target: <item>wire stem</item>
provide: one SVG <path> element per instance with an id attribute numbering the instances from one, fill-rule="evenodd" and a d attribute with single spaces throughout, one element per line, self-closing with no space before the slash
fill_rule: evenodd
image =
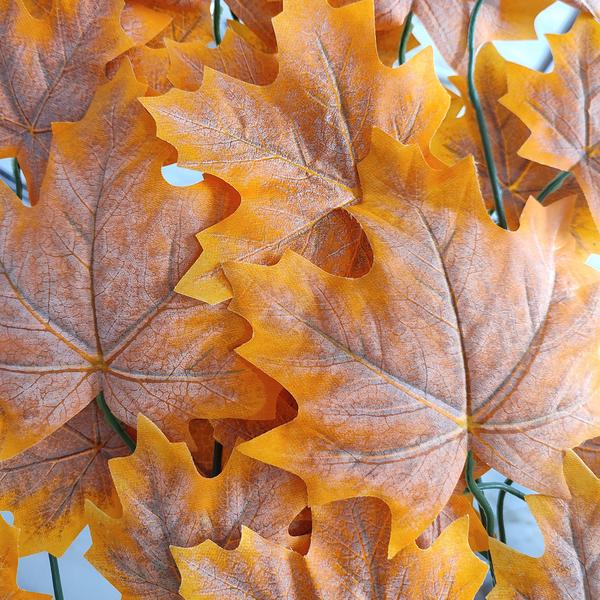
<path id="1" fill-rule="evenodd" d="M 505 502 L 506 494 L 509 490 L 502 488 L 498 496 L 497 502 L 496 511 L 498 522 L 499 538 L 501 542 L 506 543 L 507 539 L 506 534 L 504 519 L 504 506 Z M 513 481 L 507 477 L 503 485 L 513 490 L 512 485 Z M 524 495 L 522 499 L 524 500 Z"/>
<path id="2" fill-rule="evenodd" d="M 495 522 L 493 510 L 480 486 L 485 484 L 478 484 L 474 478 L 474 460 L 471 450 L 467 455 L 465 470 L 465 477 L 468 488 L 475 498 L 480 508 L 480 513 L 482 518 L 482 522 L 487 532 L 490 537 L 495 537 Z M 491 553 L 485 552 L 484 554 L 489 562 L 490 572 L 493 581 L 495 582 L 495 577 Z"/>
<path id="3" fill-rule="evenodd" d="M 222 42 L 220 23 L 221 23 L 221 4 L 220 0 L 214 0 L 213 17 L 213 29 L 214 39 L 217 46 Z"/>
<path id="4" fill-rule="evenodd" d="M 474 83 L 475 75 L 476 50 L 475 47 L 475 27 L 478 14 L 485 0 L 477 0 L 472 11 L 468 28 L 468 67 L 467 78 L 468 94 L 476 115 L 478 126 L 483 148 L 485 159 L 493 195 L 497 220 L 500 227 L 507 229 L 507 222 L 503 199 L 503 194 L 494 160 L 491 144 L 485 118 L 478 93 Z"/>
<path id="5" fill-rule="evenodd" d="M 49 560 L 52 579 L 55 600 L 64 600 L 64 598 L 58 560 L 54 555 L 48 553 Z"/>
<path id="6" fill-rule="evenodd" d="M 537 197 L 537 200 L 541 203 L 543 203 L 547 196 L 560 189 L 566 180 L 570 178 L 572 174 L 567 171 L 560 173 L 553 178 L 542 190 Z"/>
<path id="7" fill-rule="evenodd" d="M 211 473 L 211 477 L 214 477 L 220 474 L 222 469 L 222 462 L 223 448 L 222 444 L 217 441 L 214 442 L 213 459 L 213 463 Z"/>
<path id="8" fill-rule="evenodd" d="M 21 176 L 21 169 L 17 158 L 13 158 L 12 165 L 13 169 L 13 173 L 15 184 L 15 192 L 19 199 L 23 200 L 23 186 Z"/>
<path id="9" fill-rule="evenodd" d="M 482 483 L 478 485 L 479 489 L 484 490 L 500 490 L 500 492 L 505 494 L 508 493 L 524 501 L 526 496 L 523 492 L 511 486 L 513 480 L 506 480 L 511 482 L 509 483 L 494 482 Z"/>
<path id="10" fill-rule="evenodd" d="M 136 446 L 135 442 L 112 413 L 106 403 L 102 390 L 95 399 L 104 416 L 106 421 L 119 436 L 132 452 L 135 451 Z"/>
<path id="11" fill-rule="evenodd" d="M 408 44 L 413 27 L 412 21 L 414 12 L 410 11 L 407 16 L 404 25 L 400 41 L 399 52 L 399 65 L 405 64 L 406 60 L 406 52 Z"/>

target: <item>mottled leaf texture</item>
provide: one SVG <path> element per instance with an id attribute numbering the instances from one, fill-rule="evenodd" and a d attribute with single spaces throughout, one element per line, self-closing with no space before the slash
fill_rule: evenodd
<path id="1" fill-rule="evenodd" d="M 212 20 L 210 9 L 211 0 L 138 0 L 138 2 L 156 11 L 164 13 L 171 17 L 171 21 L 168 27 L 163 31 L 151 42 L 152 46 L 159 47 L 164 43 L 164 39 L 171 39 L 182 42 L 197 40 L 205 44 L 213 41 Z"/>
<path id="2" fill-rule="evenodd" d="M 239 600 L 248 598 L 301 600 L 382 599 L 428 600 L 432 598 L 450 600 L 471 600 L 483 581 L 487 568 L 471 551 L 467 539 L 468 519 L 464 518 L 451 524 L 428 550 L 421 550 L 413 543 L 388 561 L 387 549 L 390 532 L 390 512 L 381 501 L 375 498 L 354 498 L 313 509 L 313 530 L 310 549 L 306 558 L 265 539 L 248 528 L 244 528 L 239 548 L 232 551 L 224 550 L 209 541 L 195 548 L 174 548 L 173 553 L 182 574 L 181 594 L 187 600 L 218 598 L 225 600 Z"/>
<path id="3" fill-rule="evenodd" d="M 569 3 L 579 9 L 579 10 L 586 11 L 593 15 L 596 19 L 600 19 L 600 0 L 569 0 Z"/>
<path id="4" fill-rule="evenodd" d="M 389 35 L 394 39 L 395 51 L 397 56 L 400 33 L 409 11 L 413 11 L 426 28 L 437 48 L 452 68 L 459 72 L 467 71 L 467 27 L 476 0 L 375 0 L 375 19 L 379 49 L 382 57 L 391 52 Z M 491 40 L 535 39 L 534 19 L 540 12 L 551 4 L 553 0 L 535 0 L 524 3 L 520 0 L 488 0 L 482 4 L 477 23 L 476 46 Z M 275 48 L 275 36 L 269 20 L 281 10 L 282 3 L 277 1 L 254 0 L 250 2 L 243 0 L 229 0 L 232 7 L 239 7 L 243 19 L 271 48 Z M 356 0 L 330 0 L 333 6 L 345 6 Z M 577 1 L 573 4 L 583 4 Z"/>
<path id="5" fill-rule="evenodd" d="M 4 519 L 0 516 L 0 597 L 3 600 L 50 600 L 50 596 L 43 594 L 33 593 L 19 589 L 16 582 L 18 561 L 18 546 L 19 532 L 17 528 L 9 526 Z"/>
<path id="6" fill-rule="evenodd" d="M 0 343 L 3 348 L 0 387 L 0 455 L 5 459 L 41 440 L 77 414 L 103 389 L 109 405 L 118 418 L 134 427 L 138 411 L 150 415 L 170 436 L 186 437 L 188 421 L 195 418 L 248 417 L 261 410 L 272 393 L 274 403 L 278 389 L 231 350 L 249 336 L 247 323 L 227 312 L 225 307 L 204 305 L 175 294 L 172 288 L 198 252 L 192 233 L 227 214 L 237 202 L 237 193 L 212 177 L 190 188 L 174 188 L 163 180 L 160 168 L 172 149 L 154 137 L 152 119 L 135 99 L 144 93 L 144 86 L 137 83 L 127 62 L 111 82 L 101 87 L 86 117 L 80 123 L 54 125 L 54 144 L 42 193 L 45 201 L 32 208 L 24 207 L 4 185 L 0 190 L 0 230 L 1 266 Z"/>
<path id="7" fill-rule="evenodd" d="M 105 511 L 116 516 L 121 508 L 108 471 L 108 459 L 128 454 L 128 450 L 123 442 L 105 422 L 95 403 L 90 405 L 46 439 L 12 459 L 0 463 L 0 509 L 12 511 L 15 518 L 15 524 L 20 530 L 20 554 L 25 555 L 46 550 L 55 555 L 61 555 L 85 525 L 85 498 L 92 500 Z"/>
<path id="8" fill-rule="evenodd" d="M 600 571 L 598 567 L 600 557 L 600 482 L 573 452 L 567 452 L 564 462 L 565 476 L 572 496 L 568 501 L 546 496 L 527 495 L 527 502 L 543 534 L 545 543 L 544 554 L 539 559 L 521 554 L 495 540 L 490 541 L 498 585 L 487 598 L 494 600 L 590 600 L 600 597 Z"/>
<path id="9" fill-rule="evenodd" d="M 434 521 L 416 540 L 417 545 L 422 548 L 428 548 L 452 522 L 466 515 L 469 515 L 469 543 L 471 548 L 475 551 L 480 551 L 487 550 L 489 546 L 487 533 L 481 522 L 479 517 L 473 506 L 473 497 L 469 494 L 453 494 L 448 502 Z"/>
<path id="10" fill-rule="evenodd" d="M 243 36 L 238 33 L 235 22 L 232 27 L 227 29 L 220 45 L 215 48 L 210 48 L 198 42 L 181 43 L 165 40 L 169 52 L 170 64 L 168 76 L 170 81 L 178 88 L 188 90 L 195 90 L 199 88 L 202 82 L 204 68 L 208 67 L 224 73 L 231 77 L 257 85 L 266 85 L 274 80 L 278 71 L 278 63 L 275 55 L 263 52 L 249 44 Z"/>
<path id="11" fill-rule="evenodd" d="M 510 228 L 517 229 L 519 221 L 519 216 L 529 196 L 537 196 L 548 183 L 560 172 L 554 169 L 519 156 L 518 151 L 529 136 L 530 132 L 520 119 L 498 101 L 507 93 L 507 63 L 491 43 L 485 45 L 477 55 L 475 81 L 488 127 L 489 135 L 500 182 L 504 192 L 503 196 Z M 474 155 L 487 208 L 495 207 L 475 112 L 468 98 L 466 77 L 453 77 L 452 82 L 460 91 L 463 102 L 457 102 L 455 110 L 451 111 L 437 132 L 432 143 L 433 153 L 446 163 L 451 164 L 469 155 Z M 557 194 L 553 194 L 552 200 L 575 193 L 571 186 L 564 185 Z M 464 105 L 464 114 L 459 113 Z"/>
<path id="12" fill-rule="evenodd" d="M 138 427 L 138 446 L 130 457 L 110 461 L 110 468 L 123 508 L 123 515 L 115 520 L 92 505 L 88 505 L 93 544 L 86 557 L 123 595 L 123 600 L 174 600 L 179 598 L 180 576 L 170 552 L 169 546 L 193 546 L 209 538 L 224 548 L 234 548 L 239 543 L 242 525 L 246 525 L 276 544 L 287 544 L 291 542 L 288 530 L 290 523 L 306 504 L 305 486 L 297 477 L 234 452 L 221 474 L 211 479 L 203 477 L 197 472 L 188 449 L 184 444 L 171 444 L 155 425 L 140 415 Z"/>
<path id="13" fill-rule="evenodd" d="M 0 157 L 17 157 L 27 179 L 30 201 L 36 204 L 45 171 L 52 138 L 51 122 L 60 121 L 75 121 L 83 117 L 97 87 L 106 81 L 104 70 L 106 63 L 127 49 L 131 44 L 120 25 L 120 15 L 123 5 L 123 0 L 54 0 L 49 14 L 39 19 L 32 17 L 20 0 L 0 0 L 0 7 L 0 142 Z"/>
<path id="14" fill-rule="evenodd" d="M 554 59 L 554 67 L 551 73 L 543 74 L 512 63 L 508 69 L 508 94 L 501 99 L 502 103 L 519 117 L 531 131 L 531 135 L 518 152 L 524 157 L 555 168 L 573 173 L 585 195 L 596 223 L 600 228 L 600 24 L 590 16 L 580 15 L 569 33 L 562 35 L 547 35 Z"/>
<path id="15" fill-rule="evenodd" d="M 357 224 L 341 209 L 359 201 L 360 193 L 356 164 L 368 151 L 371 126 L 376 125 L 405 142 L 419 143 L 425 151 L 448 107 L 448 97 L 434 75 L 431 52 L 423 52 L 398 70 L 384 66 L 378 59 L 375 44 L 372 3 L 366 0 L 341 8 L 333 8 L 324 0 L 290 0 L 274 22 L 279 46 L 279 73 L 272 85 L 263 86 L 250 85 L 207 68 L 201 88 L 194 92 L 173 90 L 161 98 L 146 98 L 143 102 L 154 115 L 160 136 L 173 144 L 179 152 L 179 164 L 220 176 L 241 193 L 242 203 L 233 215 L 197 236 L 204 252 L 176 288 L 179 292 L 213 303 L 227 298 L 232 294 L 220 264 L 231 259 L 269 264 L 275 262 L 286 248 L 295 249 L 325 268 L 346 276 L 364 273 L 370 264 L 370 251 Z"/>
<path id="16" fill-rule="evenodd" d="M 555 494 L 568 494 L 562 472 L 562 452 L 599 432 L 599 370 L 597 350 L 600 331 L 600 274 L 580 262 L 564 229 L 570 203 L 555 203 L 546 209 L 532 199 L 524 210 L 521 227 L 515 233 L 498 228 L 487 216 L 471 158 L 437 171 L 427 166 L 417 146 L 404 146 L 375 129 L 369 156 L 358 166 L 365 202 L 350 209 L 366 232 L 374 253 L 373 269 L 361 279 L 349 279 L 327 274 L 291 251 L 274 267 L 230 263 L 225 270 L 236 294 L 230 307 L 252 323 L 253 338 L 237 352 L 279 381 L 298 401 L 298 418 L 240 446 L 244 453 L 297 474 L 306 482 L 311 506 L 360 494 L 383 498 L 393 511 L 392 548 L 401 548 L 416 537 L 446 504 L 460 476 L 469 446 L 480 461 L 533 489 Z"/>
<path id="17" fill-rule="evenodd" d="M 581 457 L 593 473 L 598 477 L 600 477 L 600 437 L 598 437 L 585 442 L 574 451 Z"/>

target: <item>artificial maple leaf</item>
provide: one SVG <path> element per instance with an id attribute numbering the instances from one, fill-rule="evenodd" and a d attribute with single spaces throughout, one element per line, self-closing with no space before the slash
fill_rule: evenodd
<path id="1" fill-rule="evenodd" d="M 319 264 L 330 263 L 337 273 L 357 275 L 368 270 L 369 262 L 362 234 L 349 215 L 338 210 L 359 201 L 360 195 L 356 164 L 368 151 L 371 124 L 380 126 L 401 140 L 417 142 L 425 149 L 447 109 L 448 97 L 434 75 L 431 52 L 421 53 L 400 69 L 390 69 L 379 61 L 375 48 L 372 3 L 363 0 L 344 8 L 333 8 L 324 0 L 292 0 L 274 21 L 279 47 L 279 73 L 272 85 L 253 86 L 206 68 L 202 86 L 195 92 L 173 90 L 162 97 L 142 100 L 157 120 L 159 135 L 178 148 L 180 165 L 214 173 L 232 184 L 241 193 L 242 204 L 230 218 L 197 235 L 204 252 L 176 288 L 182 293 L 213 303 L 229 298 L 231 292 L 220 263 L 232 259 L 272 264 L 286 248 L 293 248 L 312 256 Z"/>
<path id="2" fill-rule="evenodd" d="M 585 194 L 597 225 L 600 226 L 600 102 L 598 94 L 598 65 L 600 61 L 600 24 L 589 16 L 581 15 L 567 35 L 547 35 L 554 59 L 554 70 L 549 73 L 539 73 L 515 64 L 508 65 L 508 93 L 500 101 L 530 128 L 531 134 L 518 152 L 525 158 L 565 171 L 571 171 Z"/>
<path id="3" fill-rule="evenodd" d="M 201 85 L 205 66 L 214 69 L 240 80 L 257 85 L 265 85 L 273 81 L 278 71 L 278 63 L 275 56 L 261 51 L 247 42 L 245 37 L 238 33 L 238 24 L 234 22 L 233 27 L 227 29 L 220 45 L 215 48 L 210 48 L 198 42 L 181 43 L 164 40 L 169 53 L 170 63 L 168 78 L 176 87 L 186 90 L 197 90 Z"/>
<path id="4" fill-rule="evenodd" d="M 192 233 L 228 213 L 237 204 L 237 193 L 214 177 L 189 188 L 173 188 L 161 176 L 161 166 L 171 153 L 170 147 L 154 137 L 152 119 L 135 99 L 144 93 L 144 86 L 136 81 L 129 65 L 125 63 L 114 79 L 99 90 L 85 118 L 78 123 L 54 125 L 54 144 L 42 193 L 45 201 L 32 208 L 24 207 L 6 186 L 0 187 L 1 279 L 2 292 L 0 342 L 4 350 L 0 396 L 2 410 L 0 454 L 5 459 L 41 440 L 77 414 L 103 389 L 110 407 L 118 418 L 134 427 L 138 411 L 151 415 L 169 434 L 181 439 L 187 435 L 187 423 L 194 418 L 249 417 L 275 401 L 278 390 L 253 368 L 233 353 L 233 348 L 247 338 L 249 329 L 242 319 L 232 318 L 224 306 L 210 307 L 175 294 L 172 287 L 197 253 Z"/>
<path id="5" fill-rule="evenodd" d="M 353 280 L 329 275 L 290 251 L 273 267 L 231 263 L 225 270 L 236 294 L 230 307 L 253 325 L 253 338 L 236 351 L 280 382 L 298 401 L 298 418 L 239 446 L 242 452 L 300 475 L 308 486 L 309 506 L 358 495 L 374 495 L 387 501 L 393 516 L 392 548 L 400 548 L 421 533 L 447 502 L 461 474 L 469 446 L 480 461 L 533 489 L 555 494 L 568 494 L 562 474 L 562 451 L 600 432 L 598 342 L 600 331 L 600 274 L 580 263 L 564 231 L 569 203 L 556 203 L 546 208 L 533 200 L 526 205 L 519 231 L 508 232 L 494 225 L 486 213 L 471 158 L 436 171 L 427 165 L 417 146 L 403 146 L 375 129 L 369 156 L 358 166 L 365 202 L 349 209 L 367 232 L 374 251 L 373 267 L 365 277 Z"/>
<path id="6" fill-rule="evenodd" d="M 574 450 L 584 461 L 589 468 L 596 476 L 600 477 L 600 437 L 586 441 Z"/>
<path id="7" fill-rule="evenodd" d="M 545 551 L 541 558 L 534 558 L 520 553 L 493 539 L 490 542 L 498 586 L 488 596 L 489 600 L 524 600 L 591 599 L 600 597 L 600 574 L 597 567 L 600 556 L 599 538 L 600 532 L 600 482 L 573 452 L 567 452 L 564 461 L 565 476 L 572 496 L 568 500 L 529 494 L 526 499 L 544 537 Z"/>
<path id="8" fill-rule="evenodd" d="M 17 157 L 27 180 L 30 202 L 36 204 L 46 167 L 52 136 L 51 122 L 74 121 L 83 117 L 97 87 L 106 81 L 104 70 L 107 63 L 130 47 L 131 43 L 120 26 L 120 14 L 123 4 L 123 0 L 54 0 L 50 13 L 42 19 L 32 17 L 20 0 L 0 0 L 0 36 L 3 40 L 0 58 L 0 157 Z"/>
<path id="9" fill-rule="evenodd" d="M 128 454 L 128 450 L 122 441 L 105 422 L 95 403 L 90 405 L 46 439 L 12 459 L 0 463 L 0 509 L 13 511 L 15 524 L 20 530 L 20 555 L 44 551 L 60 556 L 85 526 L 85 498 L 92 500 L 107 512 L 116 516 L 121 508 L 108 471 L 107 461 L 111 458 Z"/>
<path id="10" fill-rule="evenodd" d="M 483 551 L 489 548 L 488 535 L 479 518 L 473 506 L 473 497 L 469 494 L 462 494 L 456 493 L 451 496 L 449 501 L 429 527 L 417 538 L 416 543 L 420 548 L 426 548 L 431 546 L 435 541 L 451 523 L 468 514 L 469 520 L 469 545 L 473 551 Z"/>
<path id="11" fill-rule="evenodd" d="M 313 530 L 310 549 L 306 557 L 264 539 L 249 528 L 244 528 L 238 550 L 227 551 L 208 541 L 194 548 L 174 548 L 173 552 L 182 575 L 181 595 L 187 600 L 202 598 L 221 598 L 227 600 L 246 598 L 305 600 L 334 600 L 342 598 L 402 598 L 408 600 L 425 600 L 431 598 L 454 600 L 472 600 L 485 576 L 487 568 L 470 550 L 467 539 L 468 519 L 464 518 L 451 524 L 428 550 L 421 550 L 413 543 L 389 560 L 386 555 L 390 529 L 390 514 L 377 498 L 356 498 L 313 509 Z"/>
<path id="12" fill-rule="evenodd" d="M 86 557 L 123 595 L 124 599 L 162 600 L 179 598 L 180 577 L 169 549 L 170 545 L 182 546 L 195 545 L 207 539 L 213 540 L 225 548 L 233 548 L 239 543 L 242 525 L 248 525 L 276 543 L 287 544 L 290 540 L 287 527 L 306 504 L 305 489 L 302 481 L 290 474 L 234 453 L 221 474 L 211 479 L 198 475 L 188 448 L 183 444 L 171 444 L 155 425 L 141 415 L 138 424 L 138 442 L 136 450 L 131 456 L 111 461 L 109 466 L 123 507 L 122 517 L 114 519 L 88 503 L 93 544 Z"/>
<path id="13" fill-rule="evenodd" d="M 18 561 L 18 544 L 19 532 L 16 527 L 12 527 L 0 516 L 0 597 L 3 600 L 50 600 L 51 596 L 21 590 L 16 584 Z"/>
<path id="14" fill-rule="evenodd" d="M 580 10 L 588 12 L 593 15 L 595 19 L 600 19 L 600 0 L 568 0 L 568 4 L 572 5 Z"/>
<path id="15" fill-rule="evenodd" d="M 489 137 L 501 187 L 509 226 L 513 229 L 518 228 L 519 217 L 528 198 L 532 195 L 537 197 L 544 187 L 560 172 L 555 169 L 526 159 L 516 154 L 529 135 L 529 131 L 523 122 L 498 101 L 507 91 L 507 63 L 491 43 L 486 45 L 478 52 L 475 73 L 475 84 L 479 94 L 483 111 L 488 127 Z M 449 114 L 438 130 L 432 143 L 432 152 L 448 165 L 471 154 L 474 156 L 487 208 L 494 208 L 494 202 L 475 112 L 468 99 L 466 78 L 454 77 L 450 80 L 460 90 L 462 98 L 467 99 L 464 103 L 465 113 L 459 117 L 456 110 Z M 552 195 L 553 200 L 575 193 L 572 187 L 563 186 L 559 193 Z"/>
<path id="16" fill-rule="evenodd" d="M 166 37 L 180 42 L 197 40 L 205 44 L 213 41 L 212 20 L 210 9 L 211 0 L 137 0 L 142 4 L 155 11 L 162 12 L 170 16 L 171 20 L 169 26 L 151 41 L 150 46 L 161 47 Z"/>
<path id="17" fill-rule="evenodd" d="M 391 58 L 397 58 L 400 35 L 408 15 L 412 11 L 424 25 L 441 54 L 454 70 L 463 73 L 467 66 L 467 31 L 475 0 L 454 0 L 443 2 L 436 0 L 375 0 L 375 19 L 380 55 L 388 65 Z M 518 0 L 491 0 L 482 5 L 478 16 L 475 39 L 476 47 L 490 40 L 536 39 L 534 20 L 539 13 L 551 4 L 553 0 L 535 0 L 525 3 Z M 276 45 L 273 28 L 270 24 L 271 18 L 281 11 L 282 5 L 281 1 L 255 0 L 251 3 L 241 0 L 229 0 L 233 10 L 274 50 Z M 356 0 L 332 0 L 331 5 L 340 7 L 350 4 Z M 244 5 L 248 6 L 248 11 L 244 10 Z"/>
<path id="18" fill-rule="evenodd" d="M 167 14 L 153 10 L 141 2 L 131 1 L 126 3 L 121 15 L 121 23 L 125 32 L 132 40 L 136 46 L 142 46 L 148 43 L 167 27 L 171 23 L 172 17 Z"/>

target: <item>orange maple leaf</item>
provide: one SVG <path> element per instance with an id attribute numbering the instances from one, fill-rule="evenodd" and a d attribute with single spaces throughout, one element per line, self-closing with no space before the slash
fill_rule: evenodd
<path id="1" fill-rule="evenodd" d="M 120 518 L 111 518 L 93 505 L 88 505 L 93 544 L 85 557 L 128 599 L 174 600 L 179 597 L 180 576 L 170 553 L 170 545 L 182 546 L 195 545 L 210 538 L 225 548 L 234 548 L 239 542 L 242 525 L 249 526 L 275 543 L 286 544 L 293 542 L 287 530 L 294 517 L 306 505 L 305 488 L 300 479 L 288 473 L 250 459 L 235 452 L 220 475 L 211 479 L 198 474 L 188 449 L 184 444 L 171 444 L 155 425 L 140 415 L 138 426 L 138 444 L 135 452 L 129 457 L 112 460 L 109 465 L 123 508 Z"/>
<path id="2" fill-rule="evenodd" d="M 15 525 L 20 529 L 19 554 L 24 555 L 46 551 L 60 557 L 86 524 L 84 498 L 92 500 L 105 511 L 116 516 L 121 508 L 108 471 L 107 461 L 111 458 L 128 454 L 128 449 L 117 435 L 107 424 L 95 404 L 90 404 L 81 412 L 44 440 L 10 460 L 0 462 L 0 509 L 13 511 Z"/>
<path id="3" fill-rule="evenodd" d="M 577 20 L 571 31 L 567 35 L 547 35 L 554 59 L 554 70 L 546 75 L 515 64 L 508 65 L 508 94 L 501 99 L 502 103 L 522 120 L 531 131 L 531 135 L 525 142 L 519 152 L 523 157 L 565 171 L 572 171 L 585 195 L 596 223 L 600 228 L 600 115 L 598 95 L 598 65 L 600 61 L 600 24 L 590 17 L 582 14 Z"/>
<path id="4" fill-rule="evenodd" d="M 266 378 L 232 352 L 249 334 L 246 322 L 230 315 L 224 306 L 210 307 L 175 294 L 173 286 L 195 256 L 193 232 L 225 215 L 237 204 L 237 194 L 214 177 L 189 188 L 175 188 L 162 179 L 161 166 L 173 149 L 154 137 L 152 119 L 135 99 L 145 91 L 126 63 L 111 82 L 100 88 L 86 117 L 79 123 L 54 125 L 54 144 L 42 193 L 45 201 L 32 208 L 24 207 L 4 185 L 1 189 L 2 301 L 0 308 L 3 357 L 0 399 L 2 408 L 0 456 L 7 458 L 43 439 L 84 408 L 102 388 L 115 416 L 134 427 L 137 412 L 149 414 L 176 438 L 187 437 L 187 423 L 194 418 L 251 417 L 279 393 Z"/>
<path id="5" fill-rule="evenodd" d="M 181 595 L 187 600 L 202 598 L 221 598 L 225 600 L 248 598 L 303 600 L 334 600 L 348 597 L 423 600 L 427 598 L 442 598 L 450 600 L 472 600 L 485 577 L 486 567 L 471 551 L 467 539 L 468 521 L 466 517 L 452 523 L 428 550 L 421 550 L 413 543 L 388 560 L 386 555 L 390 531 L 390 514 L 381 501 L 374 498 L 356 498 L 313 508 L 313 530 L 310 549 L 306 557 L 277 545 L 244 526 L 239 549 L 227 551 L 208 541 L 194 548 L 173 548 L 173 553 L 182 575 Z"/>
<path id="6" fill-rule="evenodd" d="M 451 67 L 458 72 L 465 72 L 467 64 L 467 30 L 475 0 L 454 0 L 442 2 L 438 0 L 375 0 L 375 22 L 380 53 L 383 61 L 390 65 L 398 54 L 399 39 L 408 14 L 411 10 L 421 21 L 442 55 Z M 477 23 L 476 46 L 492 40 L 536 39 L 534 21 L 539 12 L 552 4 L 552 0 L 535 0 L 524 3 L 520 0 L 491 0 L 482 5 Z M 283 9 L 280 0 L 229 0 L 229 4 L 242 19 L 273 51 L 276 47 L 275 35 L 270 20 Z M 356 0 L 332 0 L 331 5 L 340 7 L 350 4 Z"/>
<path id="7" fill-rule="evenodd" d="M 598 517 L 600 513 L 600 482 L 573 452 L 567 452 L 564 461 L 564 469 L 571 496 L 568 500 L 536 495 L 528 495 L 526 500 L 544 536 L 545 550 L 541 558 L 534 558 L 522 554 L 492 539 L 490 543 L 498 585 L 488 596 L 489 600 L 526 600 L 589 599 L 600 597 L 600 579 L 598 570 L 600 525 Z"/>
<path id="8" fill-rule="evenodd" d="M 97 87 L 106 81 L 104 70 L 107 63 L 130 47 L 131 43 L 120 26 L 120 14 L 123 4 L 123 0 L 55 0 L 48 15 L 41 19 L 32 17 L 20 0 L 0 0 L 0 36 L 2 43 L 0 77 L 0 157 L 17 157 L 27 179 L 30 202 L 36 204 L 46 168 L 52 137 L 51 123 L 59 121 L 75 121 L 83 117 Z"/>
<path id="9" fill-rule="evenodd" d="M 214 303 L 230 297 L 230 288 L 222 272 L 221 262 L 233 259 L 272 264 L 286 248 L 296 249 L 343 275 L 366 272 L 371 260 L 361 232 L 347 213 L 338 210 L 360 201 L 360 192 L 356 164 L 368 151 L 371 125 L 377 125 L 403 141 L 417 142 L 425 149 L 446 111 L 449 99 L 434 75 L 431 51 L 423 52 L 399 69 L 390 69 L 379 61 L 375 46 L 372 3 L 364 0 L 343 8 L 331 8 L 325 0 L 292 0 L 275 20 L 279 49 L 279 75 L 270 86 L 253 86 L 206 68 L 202 87 L 193 93 L 174 89 L 162 97 L 142 100 L 157 120 L 159 135 L 174 144 L 179 153 L 179 164 L 216 174 L 232 184 L 242 195 L 241 205 L 230 218 L 197 235 L 204 252 L 178 285 L 179 292 Z"/>
<path id="10" fill-rule="evenodd" d="M 4 600 L 50 600 L 51 596 L 21 590 L 16 584 L 18 560 L 18 543 L 19 533 L 17 528 L 9 526 L 5 520 L 0 515 L 0 597 Z"/>
<path id="11" fill-rule="evenodd" d="M 248 319 L 255 333 L 237 352 L 279 381 L 298 400 L 298 418 L 240 446 L 242 452 L 300 475 L 308 486 L 310 506 L 356 495 L 372 495 L 384 499 L 393 510 L 392 548 L 400 548 L 417 536 L 446 504 L 462 471 L 469 446 L 481 461 L 531 488 L 553 494 L 569 494 L 562 475 L 562 451 L 598 434 L 600 427 L 597 342 L 600 331 L 600 274 L 579 261 L 564 233 L 568 203 L 555 203 L 546 209 L 532 199 L 525 208 L 520 229 L 514 233 L 500 229 L 487 217 L 471 159 L 435 171 L 427 165 L 416 146 L 403 146 L 376 129 L 369 156 L 358 166 L 365 201 L 350 209 L 366 231 L 375 253 L 372 270 L 361 279 L 346 279 L 326 273 L 290 251 L 273 267 L 230 263 L 226 271 L 236 293 L 230 308 Z"/>

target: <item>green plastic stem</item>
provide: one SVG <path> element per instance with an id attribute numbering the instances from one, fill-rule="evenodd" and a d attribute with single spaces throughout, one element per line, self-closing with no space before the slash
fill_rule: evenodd
<path id="1" fill-rule="evenodd" d="M 221 4 L 220 0 L 214 0 L 213 19 L 213 27 L 214 39 L 217 46 L 221 43 L 222 39 L 220 27 L 221 19 Z"/>
<path id="2" fill-rule="evenodd" d="M 471 450 L 467 455 L 465 470 L 465 477 L 468 488 L 475 498 L 479 506 L 483 524 L 487 532 L 490 537 L 495 537 L 495 520 L 493 510 L 483 491 L 479 486 L 485 484 L 478 484 L 474 477 L 474 460 Z M 495 576 L 491 554 L 488 551 L 483 553 L 488 560 L 492 579 L 495 583 Z"/>
<path id="3" fill-rule="evenodd" d="M 499 538 L 501 542 L 506 543 L 507 539 L 506 534 L 504 519 L 504 508 L 506 493 L 513 493 L 511 490 L 511 492 L 507 489 L 502 488 L 498 496 L 497 503 L 497 510 L 496 510 L 498 521 Z M 503 485 L 513 491 L 512 485 L 513 481 L 507 477 Z M 524 494 L 522 498 L 524 501 Z"/>
<path id="4" fill-rule="evenodd" d="M 119 436 L 132 452 L 135 451 L 136 446 L 135 442 L 112 413 L 106 403 L 102 390 L 95 399 L 104 416 L 106 421 Z"/>
<path id="5" fill-rule="evenodd" d="M 15 192 L 19 199 L 23 200 L 23 188 L 21 176 L 21 169 L 18 160 L 15 158 L 13 158 L 12 165 L 13 169 L 13 173 L 15 181 Z"/>
<path id="6" fill-rule="evenodd" d="M 48 553 L 49 560 L 52 579 L 53 588 L 55 600 L 64 600 L 64 598 L 58 560 L 54 555 Z"/>
<path id="7" fill-rule="evenodd" d="M 478 485 L 479 489 L 484 490 L 499 490 L 504 494 L 508 493 L 524 501 L 526 495 L 522 492 L 512 487 L 512 480 L 506 480 L 511 482 L 509 484 L 498 482 L 494 482 L 482 483 Z"/>
<path id="8" fill-rule="evenodd" d="M 408 44 L 413 27 L 412 21 L 413 17 L 412 11 L 410 11 L 407 16 L 405 21 L 404 26 L 401 37 L 399 49 L 399 65 L 405 64 L 406 60 L 406 53 Z"/>
<path id="9" fill-rule="evenodd" d="M 543 203 L 547 196 L 560 189 L 567 179 L 569 179 L 572 174 L 567 171 L 560 173 L 551 180 L 542 190 L 537 197 L 537 200 L 541 203 Z"/>
<path id="10" fill-rule="evenodd" d="M 478 93 L 474 83 L 475 75 L 476 50 L 475 47 L 475 28 L 478 14 L 485 0 L 477 0 L 472 11 L 468 28 L 468 60 L 467 83 L 469 97 L 472 105 L 475 112 L 484 153 L 485 160 L 493 195 L 497 220 L 500 227 L 507 229 L 507 222 L 503 199 L 503 194 L 494 160 L 491 144 L 485 118 Z"/>

